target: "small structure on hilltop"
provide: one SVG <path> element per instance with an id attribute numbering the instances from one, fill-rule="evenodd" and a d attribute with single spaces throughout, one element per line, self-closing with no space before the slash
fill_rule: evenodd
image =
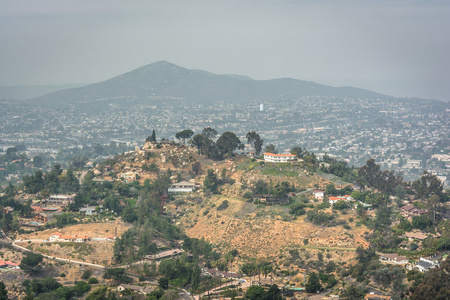
<path id="1" fill-rule="evenodd" d="M 263 153 L 264 157 L 264 161 L 270 162 L 281 163 L 286 163 L 295 160 L 296 156 L 297 155 L 291 154 L 277 154 L 266 152 L 267 153 Z"/>

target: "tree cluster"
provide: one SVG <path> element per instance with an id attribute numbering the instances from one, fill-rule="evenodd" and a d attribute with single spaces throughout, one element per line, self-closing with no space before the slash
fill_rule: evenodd
<path id="1" fill-rule="evenodd" d="M 194 146 L 197 148 L 200 154 L 203 154 L 210 158 L 214 160 L 220 160 L 228 156 L 232 156 L 234 151 L 239 148 L 239 149 L 243 149 L 244 147 L 239 138 L 234 133 L 229 131 L 225 132 L 215 141 L 214 140 L 217 135 L 217 131 L 212 128 L 208 127 L 203 130 L 201 134 L 194 135 L 190 142 Z"/>

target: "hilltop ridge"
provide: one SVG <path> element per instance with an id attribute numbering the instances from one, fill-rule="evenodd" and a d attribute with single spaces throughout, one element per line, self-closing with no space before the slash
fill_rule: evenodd
<path id="1" fill-rule="evenodd" d="M 104 81 L 77 88 L 62 90 L 51 93 L 29 100 L 29 102 L 38 105 L 65 105 L 81 103 L 86 104 L 97 101 L 122 101 L 126 100 L 143 101 L 181 100 L 204 103 L 214 103 L 218 101 L 234 102 L 239 101 L 247 101 L 257 99 L 278 100 L 282 101 L 307 96 L 340 97 L 369 98 L 391 98 L 391 97 L 358 88 L 348 87 L 333 87 L 312 82 L 288 78 L 283 78 L 267 80 L 256 80 L 240 75 L 218 75 L 203 70 L 187 69 L 165 61 L 160 61 L 139 68 Z"/>

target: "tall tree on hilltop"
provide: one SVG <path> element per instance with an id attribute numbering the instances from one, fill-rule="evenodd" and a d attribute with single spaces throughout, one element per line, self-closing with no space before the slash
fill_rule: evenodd
<path id="1" fill-rule="evenodd" d="M 248 132 L 246 136 L 248 143 L 252 144 L 255 150 L 255 156 L 259 156 L 262 150 L 263 140 L 264 139 L 261 139 L 260 135 L 254 131 L 252 132 Z"/>
<path id="2" fill-rule="evenodd" d="M 177 133 L 176 133 L 175 137 L 180 140 L 181 139 L 183 140 L 183 144 L 185 144 L 185 140 L 191 138 L 193 136 L 194 132 L 192 130 L 188 129 L 181 131 Z"/>
<path id="3" fill-rule="evenodd" d="M 273 144 L 269 144 L 269 145 L 265 147 L 265 152 L 276 154 L 278 153 L 278 152 Z"/>
<path id="4" fill-rule="evenodd" d="M 368 160 L 364 166 L 359 169 L 358 174 L 365 182 L 367 185 L 372 187 L 376 186 L 381 175 L 380 165 L 376 164 L 374 159 L 373 158 Z"/>
<path id="5" fill-rule="evenodd" d="M 413 188 L 416 192 L 420 198 L 427 198 L 433 195 L 437 195 L 441 198 L 443 189 L 442 183 L 438 177 L 426 171 L 424 171 L 420 178 L 413 182 L 412 185 Z"/>
<path id="6" fill-rule="evenodd" d="M 151 136 L 149 136 L 146 138 L 146 142 L 156 142 L 156 134 L 154 129 L 153 128 Z"/>
<path id="7" fill-rule="evenodd" d="M 210 127 L 207 127 L 202 130 L 202 135 L 206 138 L 213 140 L 217 136 L 218 132 L 214 129 Z"/>
<path id="8" fill-rule="evenodd" d="M 238 148 L 238 147 L 241 143 L 239 138 L 233 132 L 227 131 L 222 134 L 217 141 L 217 145 L 220 151 L 223 155 L 232 155 L 233 151 Z"/>

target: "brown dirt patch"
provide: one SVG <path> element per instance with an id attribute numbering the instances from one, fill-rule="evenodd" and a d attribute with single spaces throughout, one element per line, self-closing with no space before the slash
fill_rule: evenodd
<path id="1" fill-rule="evenodd" d="M 97 223 L 79 224 L 63 227 L 65 228 L 57 228 L 49 229 L 42 231 L 26 234 L 19 235 L 16 239 L 48 239 L 51 234 L 57 232 L 61 233 L 63 235 L 84 235 L 93 238 L 102 238 L 115 235 L 115 230 L 117 227 L 117 237 L 120 237 L 130 226 L 129 224 L 121 222 L 113 222 L 111 223 Z"/>

